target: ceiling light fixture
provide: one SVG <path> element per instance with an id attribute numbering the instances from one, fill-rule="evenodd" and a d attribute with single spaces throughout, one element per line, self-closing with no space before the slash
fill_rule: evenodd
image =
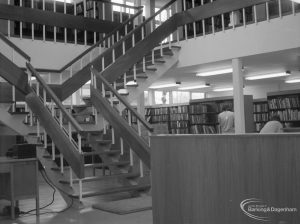
<path id="1" fill-rule="evenodd" d="M 293 79 L 285 80 L 285 83 L 299 83 L 300 82 L 300 78 L 295 78 Z"/>
<path id="2" fill-rule="evenodd" d="M 244 79 L 248 80 L 257 80 L 262 79 L 273 78 L 278 77 L 289 76 L 291 73 L 289 71 L 285 71 L 287 72 L 274 73 L 259 75 L 253 76 L 249 76 Z"/>
<path id="3" fill-rule="evenodd" d="M 292 1 L 297 3 L 300 4 L 300 0 L 292 0 Z"/>
<path id="4" fill-rule="evenodd" d="M 202 76 L 200 77 L 210 76 L 223 74 L 232 73 L 233 71 L 233 69 L 231 68 L 225 68 L 227 69 L 223 69 L 211 71 L 197 73 L 196 76 Z"/>
<path id="5" fill-rule="evenodd" d="M 229 91 L 233 90 L 233 87 L 228 87 L 224 88 L 217 88 L 212 91 L 215 91 L 216 92 Z"/>
<path id="6" fill-rule="evenodd" d="M 148 88 L 153 89 L 166 88 L 171 87 L 175 87 L 180 85 L 182 83 L 179 82 L 175 82 L 177 83 L 172 83 L 157 85 L 151 86 Z"/>
<path id="7" fill-rule="evenodd" d="M 126 84 L 126 86 L 136 86 L 137 84 L 138 83 L 134 80 L 130 81 L 129 80 Z"/>
<path id="8" fill-rule="evenodd" d="M 203 84 L 201 85 L 191 86 L 181 87 L 177 89 L 179 90 L 187 90 L 198 89 L 203 88 L 210 87 L 210 84 Z"/>

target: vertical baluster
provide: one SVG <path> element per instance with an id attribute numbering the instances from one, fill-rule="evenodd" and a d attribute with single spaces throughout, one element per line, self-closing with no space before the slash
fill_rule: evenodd
<path id="1" fill-rule="evenodd" d="M 93 1 L 93 18 L 96 19 L 96 3 L 97 2 Z M 96 36 L 96 32 L 94 32 L 94 43 L 95 45 L 97 41 Z"/>
<path id="2" fill-rule="evenodd" d="M 235 29 L 235 21 L 236 23 L 235 18 L 234 11 L 231 12 L 232 20 L 232 28 Z"/>
<path id="3" fill-rule="evenodd" d="M 74 29 L 74 42 L 76 46 L 77 43 L 77 29 Z M 74 6 L 74 16 L 78 15 L 77 14 L 76 1 L 73 2 Z"/>
<path id="4" fill-rule="evenodd" d="M 12 102 L 13 100 L 12 108 L 12 112 L 15 112 L 16 110 L 16 102 L 15 91 L 15 87 L 16 86 L 12 85 Z"/>
<path id="5" fill-rule="evenodd" d="M 143 65 L 143 72 L 147 71 L 146 70 L 146 59 L 144 55 L 143 59 L 143 63 L 142 61 Z M 145 37 L 145 33 L 144 26 L 141 27 L 142 35 L 142 41 Z"/>
<path id="6" fill-rule="evenodd" d="M 31 23 L 31 32 L 32 40 L 34 40 L 34 23 Z M 31 7 L 33 10 L 34 6 L 34 2 L 35 1 L 31 0 Z"/>
<path id="7" fill-rule="evenodd" d="M 102 19 L 105 20 L 105 5 L 106 4 L 102 3 Z M 103 47 L 107 46 L 106 45 L 106 41 L 103 42 Z M 104 38 L 104 35 L 106 34 L 102 34 L 102 38 Z"/>
<path id="8" fill-rule="evenodd" d="M 193 28 L 194 38 L 196 38 L 196 24 L 197 23 L 193 22 Z M 195 8 L 195 0 L 192 0 L 192 8 Z"/>
<path id="9" fill-rule="evenodd" d="M 292 7 L 292 14 L 295 15 L 296 15 L 295 8 L 295 2 L 293 1 L 291 1 Z"/>
<path id="10" fill-rule="evenodd" d="M 127 75 L 128 74 L 124 73 L 124 78 L 123 76 L 124 82 L 124 87 L 127 88 L 126 83 L 127 85 Z"/>
<path id="11" fill-rule="evenodd" d="M 20 21 L 20 39 L 22 39 L 22 33 L 23 23 L 24 22 Z M 20 0 L 20 6 L 21 8 L 23 4 L 23 0 Z"/>
<path id="12" fill-rule="evenodd" d="M 212 25 L 212 33 L 215 34 L 215 23 L 214 16 L 211 17 Z M 214 0 L 211 0 L 212 3 Z"/>
<path id="13" fill-rule="evenodd" d="M 123 13 L 123 8 L 124 10 L 123 6 L 121 7 L 120 8 L 120 23 L 124 22 L 123 21 L 123 17 L 122 19 Z"/>
<path id="14" fill-rule="evenodd" d="M 204 38 L 206 35 L 206 31 L 205 27 L 206 29 L 205 24 L 205 19 L 202 20 L 202 26 L 203 34 Z M 204 5 L 204 0 L 201 0 L 201 5 Z"/>
<path id="15" fill-rule="evenodd" d="M 43 89 L 43 98 L 44 106 L 47 107 L 47 98 L 46 91 L 47 90 Z M 47 148 L 47 134 L 45 128 L 44 129 L 44 148 Z"/>
<path id="16" fill-rule="evenodd" d="M 105 98 L 106 92 L 105 91 L 105 87 L 103 83 L 103 81 L 101 85 L 102 85 L 102 94 L 103 98 Z M 104 132 L 102 133 L 106 134 L 107 133 L 106 130 L 106 121 L 104 117 L 103 116 L 103 120 Z"/>
<path id="17" fill-rule="evenodd" d="M 8 26 L 8 31 L 7 29 L 8 35 L 9 38 L 11 34 L 11 29 L 10 28 L 11 24 L 9 19 L 7 24 Z M 7 1 L 8 5 L 10 5 L 10 0 Z"/>
<path id="18" fill-rule="evenodd" d="M 70 187 L 73 187 L 73 172 L 71 166 L 70 167 L 69 174 L 70 172 L 69 177 L 70 183 Z"/>
<path id="19" fill-rule="evenodd" d="M 80 133 L 77 134 L 78 142 L 78 147 L 79 153 L 82 153 L 82 139 Z"/>
<path id="20" fill-rule="evenodd" d="M 57 38 L 57 28 L 58 27 L 54 26 L 54 32 L 53 30 L 54 34 L 54 41 L 56 44 Z M 55 14 L 56 11 L 56 0 L 53 0 L 53 10 Z M 76 9 L 76 7 L 74 11 L 75 13 Z M 74 4 L 75 6 L 75 1 Z"/>
<path id="21" fill-rule="evenodd" d="M 279 13 L 279 17 L 282 18 L 282 9 L 281 0 L 278 0 L 278 7 Z"/>
<path id="22" fill-rule="evenodd" d="M 82 179 L 79 179 L 79 201 L 82 202 Z"/>
<path id="23" fill-rule="evenodd" d="M 60 153 L 60 171 L 63 175 L 64 171 L 64 162 L 63 155 L 64 154 Z M 63 114 L 61 110 L 59 110 L 59 123 L 62 130 L 63 127 Z"/>
<path id="24" fill-rule="evenodd" d="M 67 41 L 67 29 L 65 26 L 64 31 L 64 42 L 66 45 Z M 64 0 L 64 14 L 67 14 L 66 5 L 66 0 Z"/>
<path id="25" fill-rule="evenodd" d="M 154 53 L 155 53 L 153 48 L 152 50 L 152 64 L 156 63 L 155 62 Z M 151 33 L 152 33 L 154 28 L 153 25 L 153 21 L 151 21 L 150 30 L 151 28 Z M 154 22 L 155 22 L 155 21 L 154 20 Z"/>
<path id="26" fill-rule="evenodd" d="M 179 34 L 180 36 L 179 30 L 179 26 L 176 30 L 176 36 L 178 45 L 179 43 Z M 175 4 L 175 13 L 178 13 L 178 7 L 179 1 L 176 1 Z"/>
<path id="27" fill-rule="evenodd" d="M 225 32 L 225 25 L 224 14 L 221 15 L 222 25 L 222 31 Z"/>
<path id="28" fill-rule="evenodd" d="M 162 45 L 163 41 L 161 41 L 160 44 L 160 53 L 162 57 L 163 55 L 163 49 Z M 162 23 L 162 18 L 161 17 L 162 11 L 159 15 L 159 27 Z"/>
<path id="29" fill-rule="evenodd" d="M 143 165 L 142 161 L 140 159 L 139 161 L 140 173 L 140 177 L 143 177 L 144 176 Z M 141 126 L 140 120 L 137 119 L 138 134 L 141 138 L 142 137 Z"/>
<path id="30" fill-rule="evenodd" d="M 132 125 L 131 112 L 132 111 L 128 110 L 128 121 L 130 128 Z M 133 166 L 133 152 L 130 146 L 130 166 Z"/>
<path id="31" fill-rule="evenodd" d="M 83 4 L 84 8 L 83 6 L 84 10 L 83 8 L 84 12 L 84 17 L 87 17 L 86 12 L 87 12 L 86 3 L 87 3 L 86 0 L 83 0 L 84 6 Z M 87 45 L 87 32 L 88 31 L 84 30 L 84 45 Z"/>
<path id="32" fill-rule="evenodd" d="M 171 49 L 171 44 L 172 36 L 172 32 L 168 37 L 168 41 L 169 49 Z M 171 9 L 170 6 L 167 10 L 166 8 L 167 16 L 167 21 L 170 17 Z"/>
<path id="33" fill-rule="evenodd" d="M 255 4 L 253 7 L 254 15 L 254 19 L 256 25 L 258 23 L 257 18 L 257 8 Z"/>
<path id="34" fill-rule="evenodd" d="M 55 158 L 55 153 L 56 155 L 55 149 L 55 145 L 53 141 L 52 141 L 51 145 L 52 151 L 52 159 L 54 162 Z"/>
<path id="35" fill-rule="evenodd" d="M 266 2 L 266 13 L 267 21 L 269 22 L 270 21 L 269 10 L 269 2 Z"/>
<path id="36" fill-rule="evenodd" d="M 43 27 L 43 41 L 45 41 L 46 37 L 46 31 L 44 23 L 42 27 Z M 42 6 L 44 12 L 45 10 L 45 0 L 43 0 L 42 2 Z"/>
<path id="37" fill-rule="evenodd" d="M 51 115 L 54 119 L 55 116 L 54 109 L 54 103 L 52 99 L 51 98 L 50 107 L 51 111 Z M 55 153 L 56 155 L 55 149 L 55 145 L 52 139 L 52 145 L 51 143 L 52 151 L 52 159 L 54 162 L 55 158 Z"/>
<path id="38" fill-rule="evenodd" d="M 245 28 L 246 26 L 246 19 L 245 8 L 242 9 L 243 19 L 243 24 Z"/>
<path id="39" fill-rule="evenodd" d="M 185 33 L 185 40 L 187 40 L 188 39 L 187 34 L 187 26 L 185 23 L 184 27 Z M 186 11 L 186 0 L 183 0 L 183 10 Z"/>

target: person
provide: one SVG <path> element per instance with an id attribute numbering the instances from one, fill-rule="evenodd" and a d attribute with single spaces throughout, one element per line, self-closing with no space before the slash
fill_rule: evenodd
<path id="1" fill-rule="evenodd" d="M 223 105 L 222 110 L 222 111 L 218 116 L 218 120 L 219 126 L 218 124 L 219 129 L 219 133 L 225 134 L 226 133 L 233 133 L 235 132 L 234 117 L 234 112 L 230 111 L 230 109 L 229 105 Z"/>
<path id="2" fill-rule="evenodd" d="M 283 132 L 283 125 L 281 124 L 279 115 L 273 115 L 270 120 L 271 121 L 268 121 L 260 131 L 260 133 L 279 133 Z"/>

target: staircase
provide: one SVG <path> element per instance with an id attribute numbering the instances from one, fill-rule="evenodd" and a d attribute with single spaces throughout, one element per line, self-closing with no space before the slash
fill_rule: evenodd
<path id="1" fill-rule="evenodd" d="M 176 4 L 176 0 L 172 0 L 163 7 L 150 18 L 122 37 L 116 33 L 132 20 L 129 19 L 111 33 L 91 47 L 90 51 L 85 52 L 66 66 L 66 70 L 70 71 L 72 77 L 67 80 L 54 92 L 44 81 L 30 63 L 30 58 L 26 60 L 27 74 L 4 56 L 0 54 L 0 65 L 7 65 L 0 69 L 0 75 L 22 93 L 30 110 L 26 110 L 31 121 L 34 113 L 38 118 L 36 126 L 23 124 L 22 118 L 14 120 L 13 116 L 20 116 L 7 113 L 8 104 L 4 104 L 1 108 L 1 121 L 22 135 L 27 136 L 35 130 L 38 137 L 43 139 L 43 146 L 38 146 L 38 156 L 52 180 L 72 198 L 81 202 L 87 197 L 91 197 L 116 194 L 137 195 L 137 192 L 147 192 L 150 188 L 149 172 L 151 165 L 149 139 L 154 129 L 145 121 L 144 116 L 135 111 L 130 105 L 143 91 L 177 64 L 180 48 L 177 43 L 171 41 L 173 33 L 179 26 L 215 15 L 263 2 L 263 0 L 247 1 L 230 0 L 229 5 L 217 1 L 207 6 L 198 7 L 181 13 L 176 12 L 157 28 L 154 27 L 156 17 L 160 15 L 164 9 L 170 10 Z M 92 106 L 93 115 L 96 121 L 94 128 L 88 129 L 79 124 L 72 114 L 72 105 L 68 109 L 61 103 L 91 79 L 91 99 L 86 99 L 87 107 Z M 112 44 L 110 48 L 93 58 L 86 64 L 82 64 L 81 69 L 73 74 L 73 65 L 87 55 L 92 54 L 91 50 L 108 40 Z M 128 117 L 124 119 L 122 112 L 125 107 L 129 112 Z M 131 116 L 137 117 L 137 124 L 132 123 Z M 36 77 L 37 81 L 34 85 L 31 81 L 31 76 Z M 108 181 L 110 186 L 104 186 L 103 181 Z M 133 85 L 128 85 L 128 81 L 133 81 Z M 12 96 L 12 102 L 17 100 Z M 167 39 L 166 43 L 161 43 Z"/>

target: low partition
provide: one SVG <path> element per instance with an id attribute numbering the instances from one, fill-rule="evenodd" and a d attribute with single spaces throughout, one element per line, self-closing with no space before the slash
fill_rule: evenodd
<path id="1" fill-rule="evenodd" d="M 202 223 L 211 224 L 252 224 L 265 222 L 275 224 L 285 224 L 300 223 L 300 213 L 300 135 L 292 134 L 269 134 L 223 135 L 160 135 L 151 137 L 151 153 L 153 208 L 154 224 L 198 224 Z"/>

